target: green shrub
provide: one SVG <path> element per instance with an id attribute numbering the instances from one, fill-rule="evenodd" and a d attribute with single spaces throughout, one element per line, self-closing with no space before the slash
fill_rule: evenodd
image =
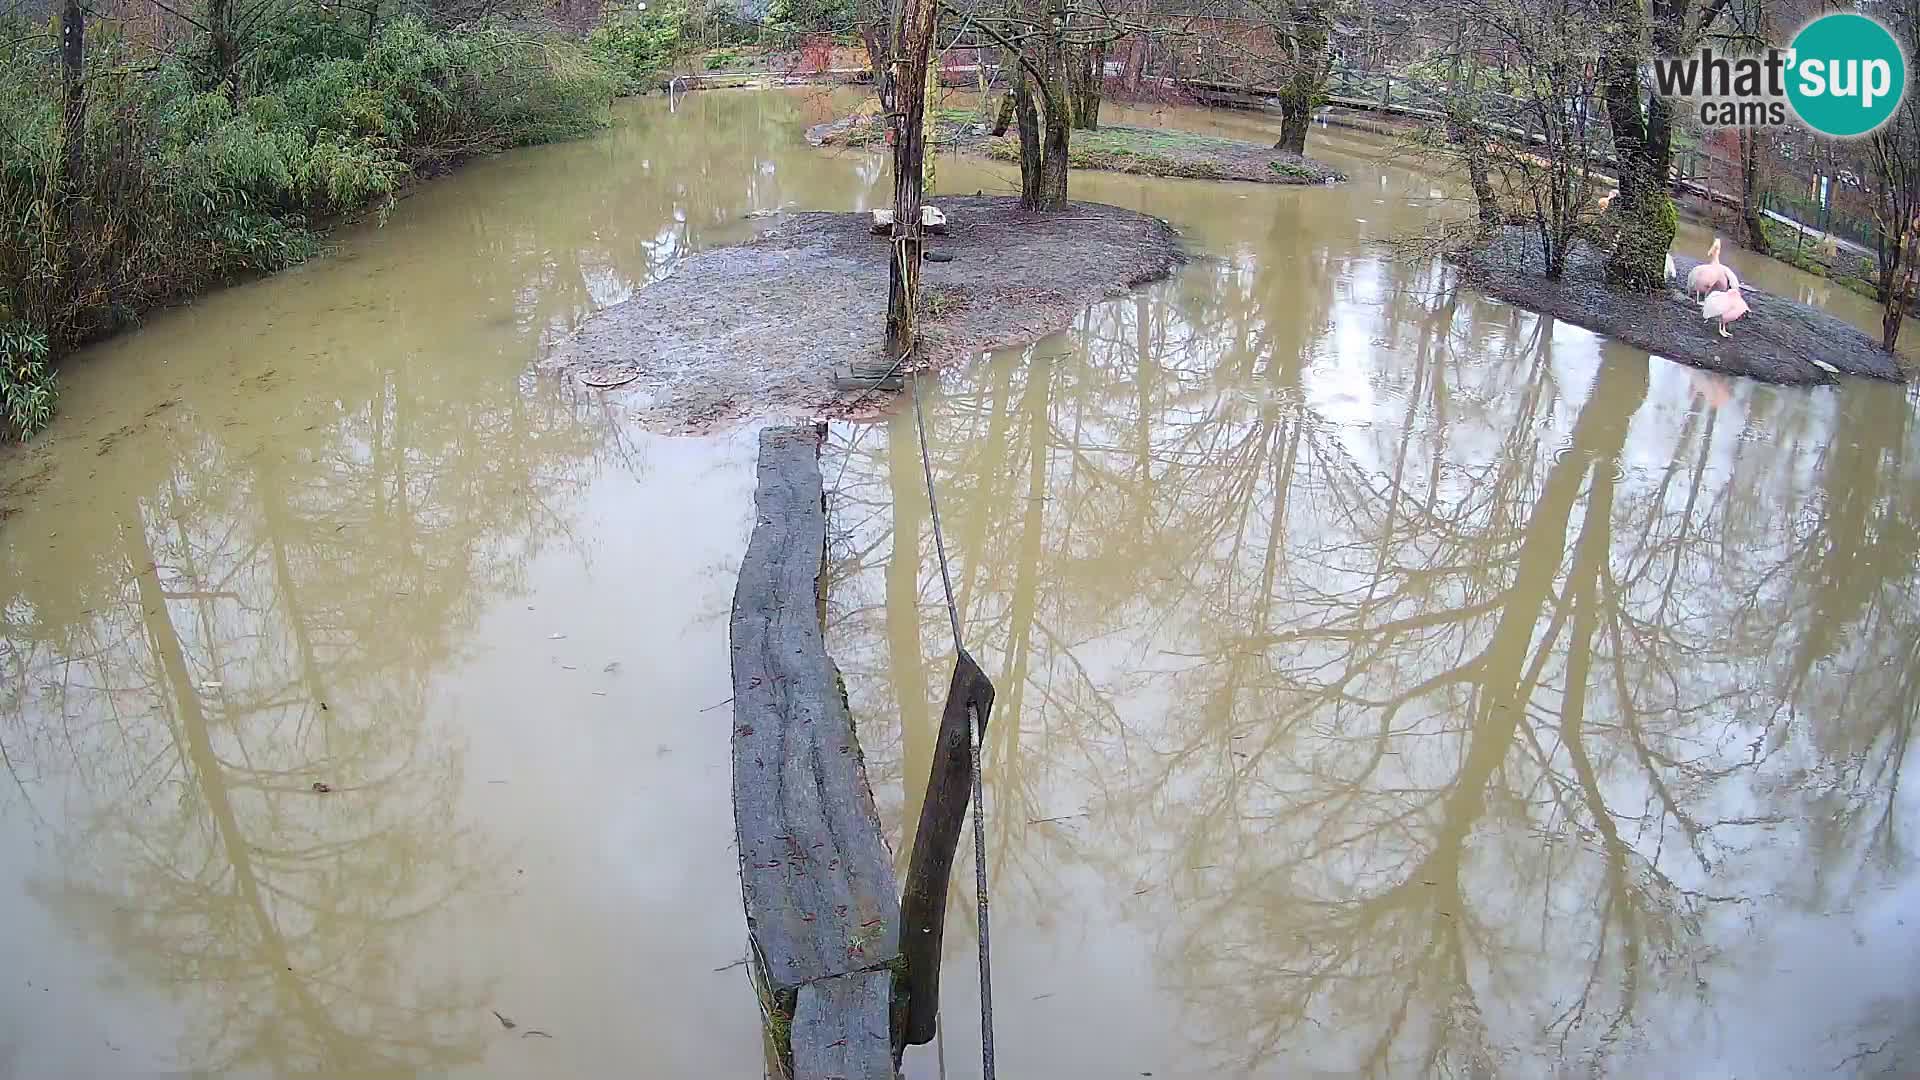
<path id="1" fill-rule="evenodd" d="M 408 178 L 473 155 L 583 134 L 602 124 L 616 80 L 606 67 L 575 46 L 489 25 L 441 31 L 406 17 L 356 39 L 319 10 L 304 11 L 247 54 L 246 93 L 208 85 L 190 53 L 153 65 L 106 34 L 89 42 L 85 152 L 77 184 L 62 179 L 57 75 L 43 55 L 0 55 L 0 128 L 11 140 L 0 160 L 0 437 L 21 438 L 43 423 L 53 401 L 52 361 L 91 337 L 130 324 L 144 311 L 235 277 L 275 271 L 314 254 L 320 239 L 309 223 L 385 203 Z"/>
<path id="2" fill-rule="evenodd" d="M 857 14 L 853 0 L 770 0 L 767 10 L 768 23 L 775 30 L 788 33 L 840 32 L 855 23 Z"/>
<path id="3" fill-rule="evenodd" d="M 589 50 L 613 71 L 627 92 L 642 91 L 685 50 L 688 39 L 685 6 L 677 2 L 641 6 L 609 6 L 600 24 L 588 37 Z"/>
<path id="4" fill-rule="evenodd" d="M 54 377 L 48 355 L 48 344 L 45 335 L 33 332 L 23 322 L 0 322 L 0 438 L 24 439 L 45 425 L 51 417 L 54 398 Z"/>

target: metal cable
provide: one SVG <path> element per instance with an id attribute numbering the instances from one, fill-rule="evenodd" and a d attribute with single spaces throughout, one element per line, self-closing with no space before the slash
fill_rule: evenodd
<path id="1" fill-rule="evenodd" d="M 984 832 L 983 788 L 981 767 L 983 744 L 978 712 L 971 702 L 967 707 L 971 764 L 971 793 L 975 864 L 977 915 L 979 931 L 978 956 L 983 1070 L 983 1080 L 995 1080 L 995 1067 L 991 981 L 988 884 Z M 930 508 L 930 515 L 956 656 L 962 651 L 961 631 L 932 474 L 926 427 L 919 389 L 919 377 L 912 378 L 913 401 L 921 455 Z"/>

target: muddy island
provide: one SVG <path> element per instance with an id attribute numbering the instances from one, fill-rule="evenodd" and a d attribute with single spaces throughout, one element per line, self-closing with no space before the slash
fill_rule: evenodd
<path id="1" fill-rule="evenodd" d="M 1094 130 L 1074 130 L 1068 149 L 1068 168 L 1177 178 L 1299 185 L 1343 182 L 1345 175 L 1323 163 L 1267 145 L 1171 129 L 1107 126 Z M 939 110 L 930 144 L 935 150 L 977 153 L 999 161 L 1018 162 L 1020 149 L 1012 131 L 996 137 L 972 110 Z M 881 116 L 857 114 L 809 128 L 805 136 L 812 145 L 828 147 L 863 147 L 884 145 L 886 134 Z"/>
<path id="2" fill-rule="evenodd" d="M 772 216 L 755 240 L 689 255 L 668 278 L 593 316 L 540 365 L 607 393 L 647 424 L 688 431 L 755 416 L 841 417 L 875 411 L 893 394 L 867 389 L 843 389 L 835 380 L 836 367 L 881 364 L 890 241 L 873 233 L 869 214 L 811 212 Z M 973 196 L 929 200 L 948 216 L 948 235 L 930 237 L 921 293 L 921 369 L 942 367 L 986 350 L 1027 344 L 1068 326 L 1074 315 L 1092 303 L 1166 276 L 1184 258 L 1177 231 L 1159 218 L 1104 204 L 1076 203 L 1054 214 L 1023 211 L 1014 197 Z"/>
<path id="3" fill-rule="evenodd" d="M 1498 231 L 1485 244 L 1453 255 L 1468 282 L 1499 299 L 1594 331 L 1670 359 L 1707 370 L 1789 385 L 1830 384 L 1843 374 L 1898 382 L 1906 378 L 1894 355 L 1851 324 L 1814 307 L 1745 286 L 1742 294 L 1751 311 L 1730 326 L 1730 336 L 1723 338 L 1684 291 L 1687 273 L 1701 261 L 1676 255 L 1677 278 L 1664 293 L 1646 296 L 1611 289 L 1604 281 L 1605 253 L 1586 242 L 1577 242 L 1568 255 L 1565 275 L 1557 282 L 1547 280 L 1540 244 L 1528 228 L 1511 226 Z"/>

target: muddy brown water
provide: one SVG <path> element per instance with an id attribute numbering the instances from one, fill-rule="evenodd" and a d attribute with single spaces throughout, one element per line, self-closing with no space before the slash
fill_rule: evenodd
<path id="1" fill-rule="evenodd" d="M 1920 1062 L 1913 788 L 1901 782 L 1920 697 L 1920 504 L 1913 405 L 1896 386 L 1788 390 L 1713 378 L 1451 288 L 1443 270 L 1392 261 L 1377 243 L 1428 218 L 1449 188 L 1395 162 L 1378 139 L 1315 129 L 1315 151 L 1357 180 L 1310 191 L 1076 175 L 1074 193 L 1167 215 L 1209 256 L 1168 282 L 1088 311 L 1069 332 L 971 366 L 928 389 L 934 465 L 970 646 L 1001 687 L 987 763 L 1000 1069 L 1008 1076 L 1898 1076 Z M 321 261 L 163 315 L 67 366 L 61 418 L 31 449 L 0 456 L 0 958 L 0 1075 L 757 1075 L 727 797 L 726 612 L 751 516 L 751 435 L 652 436 L 596 400 L 522 375 L 547 343 L 700 247 L 746 236 L 749 210 L 868 207 L 888 189 L 878 160 L 805 148 L 798 128 L 836 113 L 819 94 L 715 93 L 621 105 L 621 126 L 595 140 L 498 157 L 425 187 Z M 910 420 L 834 427 L 824 469 L 835 488 L 831 644 L 846 672 L 881 810 L 902 861 L 949 654 Z M 955 897 L 943 1043 L 909 1055 L 912 1077 L 978 1074 L 970 897 Z M 1745 278 L 1874 326 L 1867 302 L 1786 269 L 1733 258 Z M 943 190 L 1006 189 L 1003 167 L 941 161 Z M 1178 113 L 1158 121 L 1258 136 L 1261 118 Z"/>

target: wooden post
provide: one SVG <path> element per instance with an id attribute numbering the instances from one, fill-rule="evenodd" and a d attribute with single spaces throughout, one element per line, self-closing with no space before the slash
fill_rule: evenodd
<path id="1" fill-rule="evenodd" d="M 79 191 L 85 161 L 84 7 L 80 0 L 66 0 L 61 13 L 62 103 L 61 141 L 62 145 L 62 182 L 65 194 L 71 197 Z"/>
<path id="2" fill-rule="evenodd" d="M 971 792 L 972 764 L 969 709 L 976 715 L 983 738 L 994 697 L 993 684 L 964 649 L 957 657 L 939 729 L 930 775 L 902 897 L 901 950 L 905 962 L 906 1014 L 902 1042 L 911 1045 L 928 1043 L 935 1036 L 944 923 L 950 875 Z"/>

